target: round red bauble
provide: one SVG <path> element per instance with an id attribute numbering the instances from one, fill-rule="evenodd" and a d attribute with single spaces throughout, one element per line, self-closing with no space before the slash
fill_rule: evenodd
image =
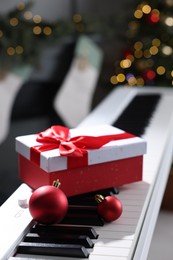
<path id="1" fill-rule="evenodd" d="M 58 188 L 54 186 L 49 185 L 45 185 L 45 186 L 40 187 L 33 192 L 30 198 L 29 203 L 29 210 L 33 218 L 34 219 L 38 222 L 44 224 L 48 224 L 59 223 L 65 216 L 67 212 L 68 208 L 68 201 L 66 196 L 63 191 Z"/>
<path id="2" fill-rule="evenodd" d="M 97 210 L 98 208 L 98 214 L 105 220 L 103 221 L 110 222 L 116 220 L 121 216 L 123 209 L 121 201 L 117 198 L 112 196 L 107 196 L 105 197 L 101 196 L 99 200 L 96 199 L 98 203 Z M 98 196 L 100 196 L 99 194 Z"/>

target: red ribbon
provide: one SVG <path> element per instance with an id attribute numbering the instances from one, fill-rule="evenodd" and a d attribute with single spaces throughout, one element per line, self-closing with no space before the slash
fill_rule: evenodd
<path id="1" fill-rule="evenodd" d="M 107 143 L 111 141 L 125 139 L 134 137 L 135 136 L 131 134 L 126 132 L 119 134 L 112 135 L 98 136 L 78 136 L 70 138 L 69 135 L 69 129 L 65 127 L 57 125 L 55 125 L 42 132 L 40 132 L 37 136 L 36 140 L 42 144 L 38 145 L 31 148 L 31 160 L 32 160 L 38 163 L 39 157 L 41 152 L 54 149 L 59 148 L 60 155 L 63 156 L 81 157 L 88 152 L 87 151 L 87 150 L 94 149 L 98 149 Z"/>

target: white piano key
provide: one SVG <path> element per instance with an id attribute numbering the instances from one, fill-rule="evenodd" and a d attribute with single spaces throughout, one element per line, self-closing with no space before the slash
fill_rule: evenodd
<path id="1" fill-rule="evenodd" d="M 97 241 L 95 241 L 96 243 L 104 238 L 105 239 L 119 239 L 117 240 L 124 238 L 122 239 L 127 239 L 132 240 L 134 236 L 131 232 L 123 231 L 125 232 L 118 231 L 114 232 L 114 230 L 104 230 L 100 229 L 99 232 L 99 239 L 98 237 Z"/>
<path id="2" fill-rule="evenodd" d="M 104 231 L 119 232 L 123 233 L 124 231 L 124 234 L 132 234 L 130 233 L 134 232 L 134 226 L 132 225 L 122 225 L 112 222 L 114 223 L 108 223 L 103 226 L 99 228 L 98 227 L 94 227 L 94 228 L 98 233 L 102 232 L 100 230 Z"/>
<path id="3" fill-rule="evenodd" d="M 120 217 L 120 222 L 119 220 L 118 224 L 123 225 L 132 225 L 136 226 L 138 222 L 138 218 L 134 219 L 133 217 L 133 219 L 129 218 L 124 218 L 122 217 L 124 216 Z"/>
<path id="4" fill-rule="evenodd" d="M 128 240 L 127 238 L 127 240 L 123 239 L 122 241 L 122 239 L 120 240 L 116 239 L 112 240 L 104 238 L 95 242 L 95 245 L 100 246 L 106 245 L 108 247 L 126 248 L 130 248 L 132 243 L 132 240 Z"/>
<path id="5" fill-rule="evenodd" d="M 0 248 L 1 246 L 0 255 L 0 259 L 7 259 L 8 255 L 10 255 L 11 254 L 13 250 L 15 245 L 21 240 L 23 236 L 29 228 L 33 225 L 31 216 L 29 213 L 27 208 L 21 208 L 18 204 L 18 199 L 23 192 L 27 193 L 29 195 L 31 191 L 24 183 L 0 208 L 0 214 L 1 218 L 0 225 Z"/>
<path id="6" fill-rule="evenodd" d="M 135 199 L 131 200 L 129 200 L 129 198 L 125 200 L 125 199 L 120 197 L 119 200 L 123 202 L 123 208 L 127 207 L 125 206 L 131 206 L 129 207 L 133 208 L 133 206 L 139 207 L 138 208 L 140 212 L 140 207 L 142 202 L 144 201 L 145 197 L 143 197 L 140 199 L 137 198 L 135 201 Z"/>
<path id="7" fill-rule="evenodd" d="M 128 211 L 124 211 L 122 214 L 121 218 L 128 218 L 131 219 L 129 218 L 137 219 L 138 221 L 140 214 L 140 212 Z"/>
<path id="8" fill-rule="evenodd" d="M 71 257 L 70 258 L 66 257 L 51 256 L 46 256 L 42 255 L 40 256 L 30 255 L 22 254 L 18 254 L 15 256 L 20 258 L 15 259 L 15 258 L 12 260 L 22 260 L 22 256 L 24 259 L 25 260 L 33 259 L 36 260 L 36 259 L 43 260 L 84 260 L 84 258 L 76 258 L 78 259 Z M 125 260 L 128 258 L 124 257 L 120 257 L 122 258 L 115 256 L 98 255 L 90 255 L 88 259 L 87 257 L 87 260 Z"/>
<path id="9" fill-rule="evenodd" d="M 123 205 L 123 207 L 123 209 L 127 211 L 128 213 L 128 211 L 135 212 L 140 212 L 141 210 L 142 205 L 134 205 L 130 204 L 132 205 L 129 204 L 127 205 Z M 123 201 L 122 199 L 122 205 L 123 203 Z M 145 200 L 141 201 L 142 202 Z"/>
<path id="10" fill-rule="evenodd" d="M 91 252 L 91 256 L 92 254 L 95 255 L 101 255 L 112 256 L 116 257 L 115 256 L 120 258 L 121 257 L 127 257 L 129 253 L 130 249 L 131 248 L 127 248 L 111 247 L 107 247 L 107 245 L 106 244 L 101 246 L 97 246 L 97 243 L 94 248 L 94 252 Z"/>

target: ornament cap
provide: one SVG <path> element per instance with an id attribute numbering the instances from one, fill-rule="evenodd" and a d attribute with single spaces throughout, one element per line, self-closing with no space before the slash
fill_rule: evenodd
<path id="1" fill-rule="evenodd" d="M 96 194 L 95 197 L 96 202 L 99 203 L 103 202 L 105 198 L 104 197 L 104 196 L 100 194 Z"/>
<path id="2" fill-rule="evenodd" d="M 59 188 L 61 184 L 59 180 L 59 179 L 55 180 L 54 180 L 52 184 L 52 186 Z"/>

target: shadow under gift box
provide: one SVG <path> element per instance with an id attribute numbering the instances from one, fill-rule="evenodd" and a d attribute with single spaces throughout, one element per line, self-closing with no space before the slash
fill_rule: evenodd
<path id="1" fill-rule="evenodd" d="M 39 144 L 36 140 L 37 134 L 29 135 L 16 137 L 16 151 L 18 152 L 19 166 L 19 176 L 21 180 L 34 189 L 44 185 L 52 185 L 53 181 L 59 179 L 61 185 L 60 187 L 67 196 L 71 196 L 108 188 L 115 186 L 122 186 L 122 185 L 143 180 L 142 179 L 143 163 L 143 156 L 146 152 L 146 142 L 144 139 L 135 136 L 131 138 L 123 139 L 109 142 L 98 149 L 88 150 L 83 157 L 77 157 L 61 156 L 58 148 L 42 152 L 39 155 L 39 165 L 31 160 L 31 148 Z M 125 132 L 122 130 L 109 125 L 99 125 L 90 127 L 70 129 L 70 137 L 85 135 L 90 136 L 99 136 L 120 134 Z"/>

